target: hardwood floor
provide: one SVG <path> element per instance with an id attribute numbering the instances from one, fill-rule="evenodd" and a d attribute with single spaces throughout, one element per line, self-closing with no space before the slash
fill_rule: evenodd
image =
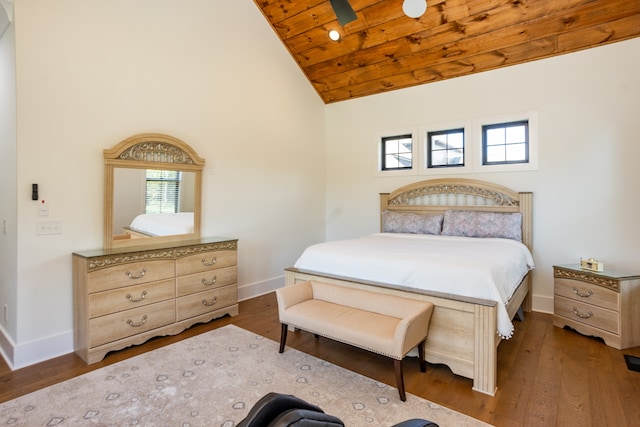
<path id="1" fill-rule="evenodd" d="M 494 398 L 471 390 L 472 381 L 455 375 L 445 366 L 429 364 L 426 373 L 420 373 L 417 359 L 411 358 L 404 361 L 406 391 L 497 426 L 640 426 L 640 372 L 628 371 L 622 354 L 629 354 L 640 357 L 640 347 L 619 351 L 605 345 L 599 340 L 582 336 L 574 332 L 553 327 L 551 315 L 539 313 L 526 313 L 525 322 L 515 322 L 516 332 L 513 339 L 501 342 L 498 351 L 498 392 Z M 227 317 L 193 327 L 179 335 L 155 338 L 142 345 L 111 353 L 101 362 L 88 366 L 73 353 L 12 372 L 4 362 L 0 360 L 0 403 L 119 361 L 228 324 L 233 324 L 277 341 L 280 333 L 275 295 L 272 293 L 240 303 L 240 315 L 232 318 Z M 287 345 L 391 385 L 395 385 L 393 365 L 390 359 L 322 338 L 316 341 L 312 334 L 298 331 L 289 335 Z"/>

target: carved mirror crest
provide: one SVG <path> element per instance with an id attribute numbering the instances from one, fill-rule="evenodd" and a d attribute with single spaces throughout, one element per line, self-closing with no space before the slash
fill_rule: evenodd
<path id="1" fill-rule="evenodd" d="M 132 246 L 200 238 L 201 211 L 201 185 L 204 162 L 188 144 L 170 135 L 147 133 L 133 136 L 124 140 L 112 148 L 104 150 L 105 172 L 105 193 L 104 248 Z"/>

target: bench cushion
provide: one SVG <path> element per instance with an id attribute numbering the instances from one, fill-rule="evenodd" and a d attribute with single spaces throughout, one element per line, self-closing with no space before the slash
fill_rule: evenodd
<path id="1" fill-rule="evenodd" d="M 322 282 L 307 281 L 276 290 L 281 323 L 297 327 L 339 341 L 396 359 L 401 360 L 409 351 L 426 338 L 430 319 L 433 309 L 432 303 L 335 285 Z"/>

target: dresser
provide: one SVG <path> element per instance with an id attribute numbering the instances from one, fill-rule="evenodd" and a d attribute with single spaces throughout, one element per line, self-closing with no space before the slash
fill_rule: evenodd
<path id="1" fill-rule="evenodd" d="M 581 269 L 579 264 L 554 266 L 554 309 L 553 324 L 558 327 L 569 327 L 585 335 L 600 337 L 608 345 L 617 349 L 623 349 L 640 345 L 640 275 L 605 269 L 601 273 Z"/>
<path id="2" fill-rule="evenodd" d="M 78 252 L 73 254 L 74 342 L 75 352 L 89 364 L 101 361 L 108 352 L 142 343 L 155 336 L 176 334 L 197 323 L 205 322 L 227 315 L 234 316 L 238 314 L 237 290 L 237 239 L 203 238 L 194 240 L 134 247 Z"/>

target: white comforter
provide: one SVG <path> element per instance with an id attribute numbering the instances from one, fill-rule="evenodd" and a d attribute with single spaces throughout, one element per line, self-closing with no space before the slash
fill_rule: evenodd
<path id="1" fill-rule="evenodd" d="M 336 275 L 464 296 L 486 299 L 498 302 L 498 332 L 504 339 L 513 335 L 513 326 L 506 310 L 506 304 L 528 271 L 534 268 L 532 255 L 525 245 L 514 240 L 493 238 L 477 238 L 391 233 L 377 233 L 365 237 L 317 244 L 307 248 L 294 265 L 298 268 Z"/>
<path id="2" fill-rule="evenodd" d="M 185 234 L 193 233 L 194 217 L 192 212 L 184 212 L 182 213 L 143 214 L 135 217 L 129 227 L 133 229 L 153 236 L 161 236 Z"/>

